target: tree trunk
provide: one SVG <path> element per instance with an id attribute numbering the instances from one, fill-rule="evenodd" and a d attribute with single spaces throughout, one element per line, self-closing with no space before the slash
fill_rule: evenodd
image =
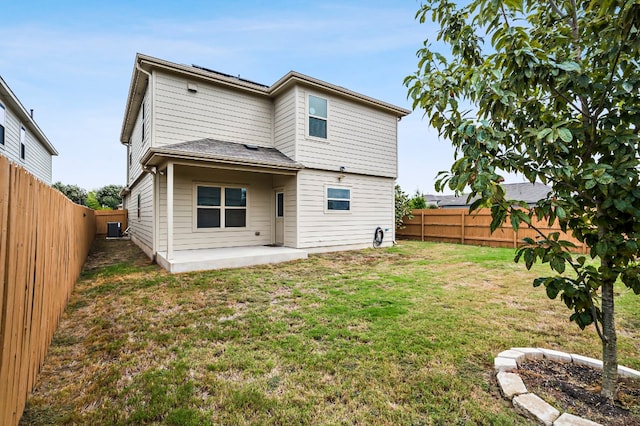
<path id="1" fill-rule="evenodd" d="M 601 285 L 602 299 L 602 308 L 603 344 L 603 364 L 602 387 L 601 395 L 613 401 L 617 393 L 617 371 L 618 367 L 617 358 L 617 354 L 616 333 L 614 319 L 614 283 L 607 280 Z"/>

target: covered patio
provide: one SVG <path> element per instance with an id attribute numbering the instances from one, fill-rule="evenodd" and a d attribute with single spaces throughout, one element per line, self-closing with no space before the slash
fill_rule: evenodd
<path id="1" fill-rule="evenodd" d="M 168 261 L 166 252 L 158 252 L 156 256 L 156 262 L 165 269 L 172 273 L 176 273 L 206 270 L 243 267 L 264 264 L 277 263 L 307 258 L 309 253 L 305 250 L 279 246 L 251 246 L 247 247 L 237 247 L 173 251 L 172 256 Z"/>

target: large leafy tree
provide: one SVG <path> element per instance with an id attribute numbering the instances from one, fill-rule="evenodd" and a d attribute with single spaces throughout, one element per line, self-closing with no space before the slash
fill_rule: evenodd
<path id="1" fill-rule="evenodd" d="M 538 260 L 549 264 L 553 274 L 536 279 L 533 286 L 544 286 L 549 297 L 559 297 L 573 312 L 570 318 L 582 328 L 594 324 L 602 341 L 603 367 L 602 395 L 613 399 L 617 380 L 617 351 L 614 318 L 614 285 L 617 279 L 640 295 L 640 268 L 635 258 L 640 254 L 639 128 L 640 118 L 640 2 L 611 0 L 589 1 L 563 0 L 476 0 L 461 6 L 450 0 L 425 0 L 416 16 L 422 22 L 431 20 L 440 26 L 435 40 L 427 40 L 419 52 L 418 72 L 404 80 L 416 107 L 423 108 L 431 124 L 455 146 L 456 158 L 449 171 L 441 172 L 437 184 L 440 190 L 446 186 L 461 193 L 467 186 L 477 200 L 470 208 L 491 207 L 494 230 L 508 219 L 513 228 L 531 224 L 534 217 L 556 223 L 590 248 L 591 263 L 584 256 L 570 253 L 571 244 L 554 233 L 529 241 L 516 253 L 516 261 L 523 260 L 529 268 Z M 549 197 L 529 209 L 519 200 L 507 200 L 501 184 L 503 172 L 518 172 L 531 182 L 540 181 L 552 187 Z"/>
<path id="2" fill-rule="evenodd" d="M 68 184 L 64 184 L 59 181 L 53 184 L 52 187 L 63 193 L 65 196 L 75 203 L 80 205 L 84 205 L 86 201 L 87 197 L 87 191 L 83 189 L 76 185 Z"/>
<path id="3" fill-rule="evenodd" d="M 120 185 L 115 185 L 107 185 L 97 190 L 95 194 L 97 200 L 100 205 L 108 208 L 115 209 L 122 203 L 120 192 L 123 187 Z"/>

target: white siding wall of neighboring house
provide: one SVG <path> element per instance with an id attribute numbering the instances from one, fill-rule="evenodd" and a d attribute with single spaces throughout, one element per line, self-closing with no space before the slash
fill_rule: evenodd
<path id="1" fill-rule="evenodd" d="M 5 156 L 15 163 L 23 167 L 28 171 L 39 179 L 51 185 L 52 173 L 52 156 L 36 137 L 27 124 L 20 121 L 16 114 L 1 97 L 0 102 L 5 109 L 5 144 L 0 146 L 0 154 Z M 21 154 L 20 131 L 21 127 L 25 127 L 25 159 L 21 159 Z"/>
<path id="2" fill-rule="evenodd" d="M 273 103 L 269 98 L 205 83 L 158 72 L 154 72 L 156 87 L 154 94 L 154 115 L 156 122 L 154 129 L 154 146 L 160 147 L 165 145 L 207 138 L 239 143 L 247 143 L 273 147 Z M 194 93 L 187 90 L 188 83 L 197 84 L 197 91 Z"/>
<path id="3" fill-rule="evenodd" d="M 131 192 L 127 197 L 128 223 L 131 237 L 143 250 L 150 258 L 153 254 L 153 243 L 152 239 L 153 231 L 153 176 L 147 173 L 134 188 L 132 188 Z M 140 195 L 140 209 L 138 212 L 138 195 Z"/>
<path id="4" fill-rule="evenodd" d="M 26 146 L 25 159 L 26 169 L 44 182 L 51 184 L 52 174 L 52 156 L 42 144 L 38 140 L 28 128 L 26 128 Z"/>
<path id="5" fill-rule="evenodd" d="M 291 88 L 283 94 L 276 98 L 274 104 L 274 147 L 284 154 L 293 159 L 296 155 L 296 88 Z"/>
<path id="6" fill-rule="evenodd" d="M 342 98 L 300 87 L 297 92 L 297 150 L 295 159 L 309 167 L 330 170 L 339 170 L 340 166 L 344 166 L 348 172 L 387 177 L 397 178 L 397 116 Z M 307 103 L 309 94 L 328 100 L 327 140 L 308 137 L 308 126 Z"/>
<path id="7" fill-rule="evenodd" d="M 174 169 L 174 250 L 200 249 L 239 246 L 263 245 L 272 243 L 272 223 L 274 215 L 273 188 L 272 175 L 193 167 L 188 167 L 176 165 Z M 247 188 L 247 226 L 243 228 L 226 228 L 194 229 L 196 211 L 194 194 L 196 184 L 215 186 L 240 187 Z M 158 251 L 166 251 L 167 245 L 166 222 L 166 208 L 160 207 L 160 228 L 158 246 Z M 162 178 L 160 192 L 160 206 L 166 205 L 166 179 Z"/>
<path id="8" fill-rule="evenodd" d="M 5 144 L 0 146 L 0 153 L 8 158 L 17 164 L 25 165 L 20 159 L 20 144 L 19 140 L 20 136 L 20 128 L 22 124 L 7 104 L 3 102 L 3 106 L 5 106 Z"/>
<path id="9" fill-rule="evenodd" d="M 390 246 L 394 239 L 394 179 L 390 178 L 346 174 L 342 181 L 338 181 L 336 172 L 303 169 L 298 174 L 299 241 L 298 248 L 320 251 L 350 247 L 368 247 L 372 246 L 375 231 L 377 227 L 382 227 L 385 232 L 383 246 Z M 326 187 L 350 189 L 350 211 L 327 211 Z"/>

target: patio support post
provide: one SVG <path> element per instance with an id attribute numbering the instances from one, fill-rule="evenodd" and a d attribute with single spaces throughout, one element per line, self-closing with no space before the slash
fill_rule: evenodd
<path id="1" fill-rule="evenodd" d="M 174 167 L 173 162 L 169 161 L 167 165 L 167 171 L 166 169 L 167 179 L 167 260 L 173 260 L 173 220 L 174 198 Z"/>

